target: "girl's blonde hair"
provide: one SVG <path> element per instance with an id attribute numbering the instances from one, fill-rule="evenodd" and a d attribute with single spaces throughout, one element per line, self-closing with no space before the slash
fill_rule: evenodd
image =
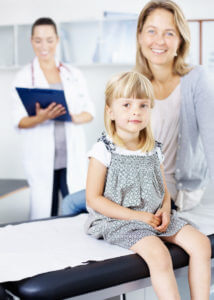
<path id="1" fill-rule="evenodd" d="M 189 51 L 190 45 L 190 32 L 189 28 L 188 23 L 181 9 L 177 4 L 170 0 L 155 0 L 149 2 L 145 5 L 138 18 L 137 31 L 137 42 L 136 49 L 137 47 L 136 60 L 136 70 L 144 75 L 151 80 L 153 79 L 153 75 L 151 71 L 147 60 L 142 53 L 141 48 L 139 41 L 139 35 L 142 31 L 145 22 L 147 18 L 154 10 L 159 9 L 164 9 L 172 13 L 174 20 L 176 26 L 179 32 L 181 42 L 177 51 L 177 56 L 174 57 L 173 72 L 176 75 L 182 76 L 188 73 L 192 69 L 185 61 Z"/>
<path id="2" fill-rule="evenodd" d="M 107 109 L 111 107 L 113 101 L 120 98 L 150 99 L 151 109 L 154 105 L 154 97 L 153 88 L 151 83 L 146 77 L 139 73 L 135 71 L 128 71 L 115 76 L 109 80 L 106 87 L 105 96 L 104 122 L 108 135 L 112 138 L 114 143 L 120 146 L 124 147 L 123 141 L 118 137 L 116 130 L 115 121 L 111 119 Z M 151 151 L 154 147 L 154 140 L 151 128 L 150 120 L 148 125 L 140 131 L 139 138 L 139 149 L 142 149 L 142 151 Z"/>

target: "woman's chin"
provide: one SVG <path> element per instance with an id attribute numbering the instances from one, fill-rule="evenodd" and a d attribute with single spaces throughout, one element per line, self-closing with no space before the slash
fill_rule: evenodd
<path id="1" fill-rule="evenodd" d="M 44 62 L 52 61 L 54 58 L 54 56 L 46 55 L 40 55 L 38 56 L 37 56 L 39 60 L 39 61 Z"/>

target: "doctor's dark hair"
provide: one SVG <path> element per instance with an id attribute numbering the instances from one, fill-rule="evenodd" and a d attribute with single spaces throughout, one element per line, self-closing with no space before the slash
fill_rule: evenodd
<path id="1" fill-rule="evenodd" d="M 107 82 L 105 93 L 105 98 L 104 121 L 106 130 L 108 134 L 116 145 L 124 147 L 123 141 L 119 137 L 117 134 L 115 121 L 111 119 L 109 111 L 113 102 L 120 98 L 150 99 L 150 107 L 153 108 L 154 104 L 154 94 L 152 85 L 150 81 L 144 76 L 138 72 L 134 71 L 130 71 L 128 72 L 124 72 L 120 74 L 115 76 Z M 150 121 L 149 121 L 148 125 L 140 131 L 139 136 L 139 147 L 143 152 L 150 151 L 154 148 L 154 139 L 151 128 Z"/>
<path id="2" fill-rule="evenodd" d="M 49 25 L 53 26 L 55 32 L 58 37 L 57 26 L 56 28 L 56 23 L 50 18 L 42 17 L 44 18 L 40 18 L 35 21 L 32 26 L 31 32 L 31 36 L 33 36 L 35 27 L 37 26 L 44 25 Z"/>
<path id="3" fill-rule="evenodd" d="M 177 75 L 182 76 L 188 73 L 192 69 L 185 61 L 186 58 L 189 52 L 190 44 L 190 32 L 189 28 L 188 23 L 180 7 L 174 2 L 170 0 L 152 0 L 147 3 L 142 10 L 138 18 L 137 31 L 137 40 L 136 67 L 137 71 L 143 74 L 152 81 L 153 75 L 146 58 L 143 54 L 141 50 L 141 46 L 139 40 L 139 35 L 142 31 L 145 23 L 148 16 L 157 9 L 163 9 L 170 12 L 173 16 L 175 24 L 178 30 L 180 37 L 180 42 L 179 46 L 177 50 L 177 54 L 174 59 L 173 73 Z"/>

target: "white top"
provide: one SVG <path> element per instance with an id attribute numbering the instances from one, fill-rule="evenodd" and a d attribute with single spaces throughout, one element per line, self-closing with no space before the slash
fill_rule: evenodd
<path id="1" fill-rule="evenodd" d="M 94 144 L 92 148 L 88 153 L 88 157 L 93 157 L 100 161 L 103 164 L 108 168 L 110 164 L 111 160 L 111 152 L 106 149 L 105 144 L 101 141 L 100 141 L 95 144 Z M 134 155 L 141 156 L 152 155 L 154 152 L 155 151 L 157 152 L 160 163 L 162 163 L 164 158 L 159 147 L 157 147 L 153 150 L 149 152 L 146 153 L 141 151 L 142 150 L 131 151 L 133 150 L 128 150 L 124 148 L 117 146 L 116 145 L 115 153 L 117 153 L 123 155 Z M 108 135 L 108 139 L 112 141 L 110 137 Z"/>
<path id="2" fill-rule="evenodd" d="M 178 143 L 179 124 L 180 114 L 181 97 L 180 84 L 179 84 L 168 97 L 162 100 L 155 100 L 155 104 L 153 110 L 152 109 L 151 123 L 154 136 L 155 139 L 163 144 L 162 150 L 164 155 L 164 167 L 166 182 L 171 196 L 175 199 L 177 193 L 174 176 L 175 172 L 176 154 Z"/>
<path id="3" fill-rule="evenodd" d="M 28 115 L 14 87 L 37 88 L 50 88 L 39 63 L 38 58 L 35 58 L 32 64 L 29 64 L 19 71 L 13 84 L 12 93 L 13 97 L 12 99 L 11 112 L 13 116 L 14 124 L 17 132 L 20 136 L 22 144 L 22 156 L 27 178 L 31 189 L 31 207 L 30 214 L 32 219 L 50 217 L 51 210 L 53 183 L 54 157 L 55 153 L 54 134 L 54 121 L 48 120 L 32 128 L 24 129 L 18 128 L 18 124 L 23 117 Z M 66 139 L 67 159 L 67 183 L 70 194 L 85 188 L 85 182 L 87 170 L 86 149 L 85 141 L 84 126 L 80 124 L 75 124 L 72 122 L 64 122 Z M 78 114 L 84 111 L 88 112 L 94 115 L 94 106 L 89 97 L 85 80 L 83 76 L 79 70 L 67 64 L 60 65 L 58 61 L 55 61 L 60 70 L 60 78 L 64 91 L 67 105 L 70 112 L 74 114 Z"/>

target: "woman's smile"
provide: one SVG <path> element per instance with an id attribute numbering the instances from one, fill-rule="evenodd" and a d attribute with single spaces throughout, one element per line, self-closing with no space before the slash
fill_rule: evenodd
<path id="1" fill-rule="evenodd" d="M 155 54 L 160 55 L 166 52 L 168 50 L 164 49 L 159 49 L 151 48 L 151 51 Z"/>

